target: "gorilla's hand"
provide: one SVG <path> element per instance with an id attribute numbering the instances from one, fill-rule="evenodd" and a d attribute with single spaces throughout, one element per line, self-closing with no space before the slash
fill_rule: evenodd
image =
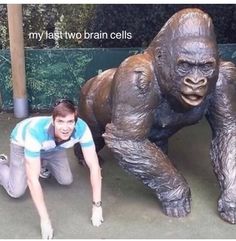
<path id="1" fill-rule="evenodd" d="M 162 205 L 164 213 L 168 216 L 173 217 L 182 217 L 186 216 L 190 213 L 191 209 L 190 202 L 191 202 L 191 198 L 189 197 L 184 197 L 179 200 L 176 200 L 167 202 L 163 202 Z"/>
<path id="2" fill-rule="evenodd" d="M 218 210 L 222 219 L 232 224 L 236 224 L 236 202 L 230 202 L 225 200 L 224 195 L 222 195 L 220 199 L 218 201 Z"/>
<path id="3" fill-rule="evenodd" d="M 179 186 L 179 187 L 171 191 L 171 192 L 161 194 L 163 195 L 161 196 L 166 198 L 164 199 L 169 201 L 163 201 L 162 204 L 163 210 L 166 215 L 173 217 L 183 217 L 189 214 L 191 210 L 191 193 L 190 189 L 186 187 L 184 189 L 183 186 Z"/>

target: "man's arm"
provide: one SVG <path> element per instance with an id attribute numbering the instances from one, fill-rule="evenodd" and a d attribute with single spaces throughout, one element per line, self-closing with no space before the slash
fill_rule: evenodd
<path id="1" fill-rule="evenodd" d="M 101 201 L 101 190 L 102 186 L 101 181 L 101 169 L 99 165 L 98 158 L 96 152 L 95 146 L 93 144 L 92 146 L 86 147 L 82 147 L 82 151 L 87 165 L 88 165 L 90 172 L 90 178 L 92 189 L 93 202 L 97 203 Z M 92 213 L 92 217 L 91 219 L 94 226 L 100 226 L 103 221 L 102 212 L 102 207 L 93 206 Z"/>
<path id="2" fill-rule="evenodd" d="M 41 229 L 42 238 L 47 239 L 51 239 L 53 236 L 53 231 L 50 220 L 45 203 L 42 189 L 41 185 L 39 181 L 40 167 L 41 163 L 39 158 L 30 158 L 26 157 L 25 160 L 26 167 L 27 181 L 30 190 L 31 196 L 32 198 L 37 210 L 40 217 Z"/>

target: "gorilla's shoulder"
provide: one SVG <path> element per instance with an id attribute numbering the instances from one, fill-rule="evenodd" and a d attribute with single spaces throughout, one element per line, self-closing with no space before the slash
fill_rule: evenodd
<path id="1" fill-rule="evenodd" d="M 236 86 L 236 67 L 234 63 L 227 61 L 220 61 L 219 68 L 219 78 L 217 82 L 217 86 L 224 85 L 226 85 L 231 84 Z"/>
<path id="2" fill-rule="evenodd" d="M 152 63 L 153 61 L 151 55 L 150 55 L 146 53 L 140 53 L 142 54 L 133 55 L 127 58 L 120 64 L 119 68 L 127 68 L 131 70 L 131 69 L 133 70 L 139 68 L 141 69 L 147 67 L 145 68 L 150 67 L 148 68 L 152 67 Z"/>

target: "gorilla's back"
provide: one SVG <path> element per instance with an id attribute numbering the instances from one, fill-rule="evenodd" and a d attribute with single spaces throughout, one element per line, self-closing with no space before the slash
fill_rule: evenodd
<path id="1" fill-rule="evenodd" d="M 116 67 L 112 69 L 109 69 L 92 78 L 85 83 L 81 90 L 79 105 L 79 116 L 87 122 L 90 127 L 99 125 L 103 129 L 107 123 L 111 121 L 111 99 L 110 92 L 112 84 L 113 77 L 116 71 Z"/>

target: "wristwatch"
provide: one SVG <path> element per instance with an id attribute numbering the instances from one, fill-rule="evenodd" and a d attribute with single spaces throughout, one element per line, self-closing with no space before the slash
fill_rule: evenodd
<path id="1" fill-rule="evenodd" d="M 102 205 L 102 201 L 94 202 L 93 200 L 92 204 L 97 207 L 101 207 Z"/>

